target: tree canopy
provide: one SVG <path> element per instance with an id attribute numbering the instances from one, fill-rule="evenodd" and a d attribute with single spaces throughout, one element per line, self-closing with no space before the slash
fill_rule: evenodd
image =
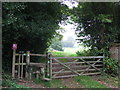
<path id="1" fill-rule="evenodd" d="M 3 10 L 2 17 L 3 21 L 2 26 L 3 32 L 2 30 L 3 36 L 3 65 L 4 67 L 5 63 L 8 68 L 11 64 L 12 54 L 12 50 L 11 48 L 13 43 L 17 43 L 18 45 L 18 50 L 21 50 L 25 51 L 30 50 L 31 52 L 38 53 L 44 53 L 47 49 L 49 46 L 51 42 L 51 39 L 57 34 L 56 30 L 60 27 L 59 26 L 58 24 L 62 21 L 66 19 L 66 15 L 64 10 L 67 10 L 67 6 L 64 5 L 59 2 L 44 2 L 40 3 L 36 2 L 23 2 L 25 3 L 19 2 L 5 2 L 3 3 L 2 4 L 2 12 Z"/>
<path id="2" fill-rule="evenodd" d="M 111 43 L 120 42 L 120 27 L 119 29 L 120 21 L 120 7 L 119 3 L 107 2 L 82 2 L 82 3 L 80 2 L 78 6 L 79 7 L 73 8 L 71 16 L 73 21 L 77 23 L 78 23 L 78 28 L 77 26 L 76 32 L 78 37 L 85 37 L 81 39 L 78 40 L 86 45 L 94 49 L 96 48 L 100 50 L 101 48 L 105 48 L 111 44 Z"/>

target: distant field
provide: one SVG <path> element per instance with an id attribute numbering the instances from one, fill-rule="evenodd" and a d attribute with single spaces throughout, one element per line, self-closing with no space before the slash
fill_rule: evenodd
<path id="1" fill-rule="evenodd" d="M 80 46 L 82 47 L 76 48 L 70 48 L 66 47 L 64 48 L 64 52 L 69 53 L 76 53 L 78 51 L 83 51 L 84 49 L 84 47 Z"/>
<path id="2" fill-rule="evenodd" d="M 76 52 L 79 51 L 83 51 L 85 48 L 81 46 L 82 47 L 76 48 L 69 48 L 71 47 L 68 48 L 64 47 L 64 51 L 58 51 L 54 50 L 56 51 L 51 51 L 52 55 L 55 56 L 62 56 L 60 57 L 69 56 L 77 56 Z"/>

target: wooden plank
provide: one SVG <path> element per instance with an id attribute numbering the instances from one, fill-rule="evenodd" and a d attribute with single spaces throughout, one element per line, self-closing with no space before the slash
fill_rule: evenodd
<path id="1" fill-rule="evenodd" d="M 34 66 L 38 65 L 40 67 L 45 67 L 45 64 L 43 63 L 30 63 L 28 64 L 33 66 L 36 65 Z M 26 63 L 21 64 L 23 63 L 15 63 L 15 65 L 26 65 Z"/>
<path id="2" fill-rule="evenodd" d="M 20 54 L 14 54 L 17 56 L 22 55 Z"/>
<path id="3" fill-rule="evenodd" d="M 94 66 L 89 63 L 81 58 L 81 60 L 85 62 L 87 64 L 99 71 L 95 66 L 94 64 Z"/>
<path id="4" fill-rule="evenodd" d="M 73 72 L 78 75 L 79 75 L 79 73 L 73 70 L 69 67 L 60 62 L 58 61 L 60 60 L 53 59 L 60 64 Z"/>
<path id="5" fill-rule="evenodd" d="M 46 57 L 46 55 L 44 54 L 32 54 L 31 52 L 30 56 L 42 56 Z"/>
<path id="6" fill-rule="evenodd" d="M 26 65 L 26 63 L 15 63 L 16 67 L 18 65 Z"/>
<path id="7" fill-rule="evenodd" d="M 101 60 L 102 59 L 98 59 L 97 62 L 96 62 L 91 65 L 91 64 L 86 62 L 89 66 L 90 65 L 89 67 L 84 70 L 81 74 L 82 74 L 89 70 L 91 66 L 94 68 L 99 70 L 100 71 L 99 69 L 95 67 L 95 64 Z M 85 61 L 82 59 L 81 59 L 81 60 Z"/>
<path id="8" fill-rule="evenodd" d="M 67 64 L 65 65 L 70 64 L 81 64 L 86 62 L 67 62 L 62 64 Z M 88 61 L 86 61 L 89 63 L 92 63 L 97 62 L 98 61 Z M 52 65 L 58 65 L 60 63 L 52 63 Z M 100 62 L 102 63 L 102 61 L 99 61 L 98 62 Z"/>
<path id="9" fill-rule="evenodd" d="M 72 71 L 64 71 L 60 72 L 53 72 L 53 74 L 64 73 L 70 73 Z M 86 70 L 89 71 L 95 71 L 97 69 L 88 69 L 90 70 Z M 77 72 L 81 72 L 85 70 L 76 70 Z M 102 68 L 99 68 L 99 70 L 102 70 Z"/>
<path id="10" fill-rule="evenodd" d="M 52 78 L 57 78 L 55 79 L 60 78 L 65 78 L 77 76 L 79 75 L 67 75 L 65 76 L 57 76 Z M 81 74 L 84 75 L 96 75 L 101 74 L 101 72 L 97 72 L 95 73 L 91 73 Z"/>
<path id="11" fill-rule="evenodd" d="M 20 78 L 20 63 L 21 55 L 19 55 L 18 66 L 18 78 Z"/>
<path id="12" fill-rule="evenodd" d="M 76 68 L 81 68 L 91 66 L 89 65 L 82 65 L 80 66 L 70 66 L 70 68 L 73 68 L 71 69 Z M 66 67 L 61 67 L 63 66 L 59 67 L 54 67 L 52 68 L 53 70 L 58 69 L 62 69 Z M 93 65 L 96 66 L 103 66 L 103 64 L 98 64 L 100 65 Z"/>
<path id="13" fill-rule="evenodd" d="M 104 56 L 80 56 L 78 57 L 54 57 L 52 58 L 59 59 L 64 59 L 62 58 L 67 59 L 74 59 L 72 58 L 78 59 L 82 59 L 80 58 L 84 59 L 88 59 L 97 58 L 104 58 Z"/>

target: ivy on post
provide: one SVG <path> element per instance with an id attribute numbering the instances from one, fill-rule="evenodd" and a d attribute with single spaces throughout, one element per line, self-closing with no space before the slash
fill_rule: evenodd
<path id="1" fill-rule="evenodd" d="M 13 56 L 12 69 L 12 77 L 15 78 L 15 64 L 16 54 L 17 44 L 13 44 L 12 46 L 13 52 Z"/>

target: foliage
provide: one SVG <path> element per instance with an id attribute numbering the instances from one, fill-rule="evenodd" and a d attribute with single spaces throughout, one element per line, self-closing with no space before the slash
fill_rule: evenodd
<path id="1" fill-rule="evenodd" d="M 77 56 L 77 54 L 75 53 L 78 49 L 79 51 L 79 48 L 64 48 L 64 51 L 51 51 L 51 52 L 53 56 L 64 57 L 69 56 L 67 57 Z"/>
<path id="2" fill-rule="evenodd" d="M 91 54 L 90 50 L 83 50 L 85 51 L 80 52 L 82 51 L 78 51 L 75 53 L 79 56 L 91 56 Z"/>
<path id="3" fill-rule="evenodd" d="M 57 42 L 52 43 L 51 48 L 52 48 L 59 51 L 63 51 L 63 47 L 60 41 L 55 41 Z"/>
<path id="4" fill-rule="evenodd" d="M 61 34 L 60 38 L 59 35 L 57 36 L 56 37 L 52 39 L 52 44 L 51 42 L 50 48 L 60 51 L 63 51 L 63 47 L 61 41 L 61 40 L 63 36 Z"/>
<path id="5" fill-rule="evenodd" d="M 3 2 L 2 5 L 2 26 L 3 32 L 2 30 L 3 38 L 2 36 L 3 46 L 2 44 L 3 48 L 3 66 L 5 65 L 7 66 L 2 68 L 8 68 L 6 69 L 10 70 L 12 60 L 12 52 L 11 47 L 13 43 L 17 43 L 18 45 L 18 50 L 25 51 L 30 50 L 31 52 L 38 53 L 44 53 L 47 49 L 49 46 L 51 42 L 51 39 L 55 37 L 55 34 L 57 34 L 56 30 L 60 29 L 58 24 L 66 19 L 66 16 L 64 10 L 67 10 L 67 6 L 64 5 L 59 2 L 46 2 L 40 3 L 32 2 Z M 8 62 L 9 59 L 9 64 Z"/>
<path id="6" fill-rule="evenodd" d="M 75 80 L 82 85 L 86 87 L 84 88 L 108 88 L 106 86 L 101 84 L 95 80 L 91 79 L 93 78 L 89 76 L 77 76 L 79 77 L 75 77 Z"/>
<path id="7" fill-rule="evenodd" d="M 120 27 L 119 29 L 120 19 L 119 21 L 120 17 L 120 5 L 118 3 L 108 2 L 86 2 L 81 3 L 81 1 L 78 6 L 79 7 L 73 8 L 73 10 L 71 12 L 71 16 L 72 20 L 79 24 L 76 30 L 76 33 L 78 37 L 82 37 L 84 38 L 80 38 L 79 41 L 84 43 L 87 46 L 92 48 L 91 50 L 98 48 L 96 49 L 100 50 L 101 48 L 105 48 L 105 50 L 108 50 L 110 44 L 116 42 L 120 42 L 119 35 L 120 37 Z"/>
<path id="8" fill-rule="evenodd" d="M 105 72 L 110 74 L 113 75 L 118 75 L 118 68 L 120 67 L 117 61 L 111 58 L 105 58 L 103 62 L 104 64 L 104 70 Z"/>
<path id="9" fill-rule="evenodd" d="M 10 75 L 8 75 L 4 73 L 2 73 L 2 87 L 13 88 L 30 88 L 22 85 L 17 85 L 16 82 L 18 80 L 13 79 L 15 80 L 12 80 L 12 76 Z"/>
<path id="10" fill-rule="evenodd" d="M 96 56 L 101 55 L 101 56 L 105 55 L 106 56 L 110 56 L 110 52 L 107 50 L 103 48 L 99 50 L 96 48 L 94 49 L 90 49 L 81 51 L 77 51 L 76 54 L 79 56 Z"/>

